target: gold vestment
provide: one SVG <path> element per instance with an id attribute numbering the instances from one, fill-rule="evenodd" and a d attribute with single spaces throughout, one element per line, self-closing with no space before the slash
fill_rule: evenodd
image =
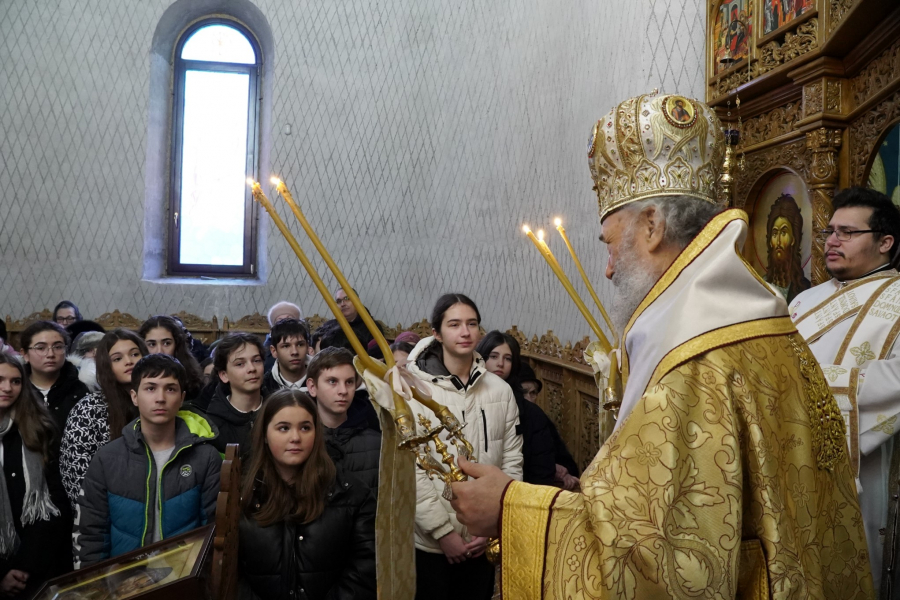
<path id="1" fill-rule="evenodd" d="M 637 398 L 581 477 L 581 494 L 512 481 L 504 494 L 501 521 L 503 598 L 510 600 L 749 598 L 854 600 L 874 597 L 869 562 L 854 478 L 850 469 L 841 413 L 811 352 L 794 327 L 780 299 L 766 319 L 764 299 L 772 291 L 753 277 L 735 274 L 748 267 L 738 255 L 746 229 L 743 214 L 731 210 L 713 220 L 661 278 L 637 312 L 624 335 L 626 351 L 635 359 L 628 385 L 640 385 Z M 658 298 L 691 298 L 681 311 L 675 310 L 667 333 L 657 327 L 628 338 L 644 322 L 653 322 L 649 314 Z M 639 383 L 634 367 L 639 366 L 643 344 L 658 346 L 662 338 L 683 340 L 672 346 Z M 715 321 L 724 309 L 738 313 L 731 325 L 697 326 L 698 320 Z M 711 276 L 735 301 L 716 309 Z M 741 306 L 756 298 L 757 316 L 744 321 Z M 697 335 L 683 336 L 684 327 L 694 327 Z"/>

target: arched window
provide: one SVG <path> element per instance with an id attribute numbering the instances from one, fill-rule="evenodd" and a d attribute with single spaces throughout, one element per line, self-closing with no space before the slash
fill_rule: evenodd
<path id="1" fill-rule="evenodd" d="M 168 274 L 173 275 L 254 276 L 256 257 L 256 210 L 246 182 L 247 176 L 256 177 L 258 165 L 258 136 L 260 50 L 252 34 L 234 21 L 206 20 L 191 27 L 181 37 L 175 51 L 172 168 L 168 238 Z"/>

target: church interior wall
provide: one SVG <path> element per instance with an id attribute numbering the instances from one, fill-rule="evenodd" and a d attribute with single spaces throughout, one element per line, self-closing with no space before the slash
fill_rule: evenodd
<path id="1" fill-rule="evenodd" d="M 427 315 L 437 294 L 458 290 L 476 298 L 488 328 L 516 326 L 529 335 L 552 329 L 561 340 L 579 340 L 590 331 L 521 230 L 523 222 L 552 231 L 552 217 L 560 216 L 603 301 L 611 303 L 613 291 L 602 275 L 607 258 L 598 240 L 597 208 L 586 161 L 586 142 L 593 124 L 620 99 L 656 88 L 700 98 L 704 88 L 704 7 L 693 0 L 623 2 L 574 0 L 564 4 L 528 0 L 446 3 L 413 1 L 258 0 L 255 4 L 270 26 L 275 49 L 268 70 L 271 80 L 268 171 L 283 178 L 373 314 L 388 324 L 411 323 Z M 201 316 L 237 319 L 285 298 L 297 302 L 308 315 L 328 311 L 283 239 L 261 216 L 263 272 L 258 282 L 161 282 L 145 280 L 147 213 L 148 195 L 148 129 L 165 126 L 151 102 L 151 42 L 168 0 L 9 0 L 0 12 L 0 206 L 1 314 L 18 318 L 70 298 L 88 318 L 115 309 L 138 316 L 183 310 Z M 578 278 L 555 231 L 550 245 L 573 278 Z"/>

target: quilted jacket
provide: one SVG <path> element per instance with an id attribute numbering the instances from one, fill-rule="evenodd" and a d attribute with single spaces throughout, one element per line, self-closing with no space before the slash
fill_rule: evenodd
<path id="1" fill-rule="evenodd" d="M 204 525 L 213 520 L 220 482 L 221 456 L 209 442 L 217 433 L 213 426 L 194 413 L 180 412 L 176 422 L 175 448 L 159 475 L 149 446 L 144 442 L 138 418 L 126 426 L 121 437 L 100 448 L 92 460 L 85 476 L 79 496 L 73 535 L 73 549 L 76 569 L 140 548 L 152 540 L 152 528 L 158 528 L 161 540 Z M 159 508 L 159 523 L 155 522 L 156 503 Z M 205 424 L 206 431 L 201 434 L 192 432 L 201 428 Z"/>

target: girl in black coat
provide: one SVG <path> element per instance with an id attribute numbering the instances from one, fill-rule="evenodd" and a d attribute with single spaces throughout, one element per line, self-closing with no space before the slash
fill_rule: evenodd
<path id="1" fill-rule="evenodd" d="M 292 389 L 282 389 L 267 398 L 253 427 L 252 452 L 242 489 L 242 515 L 239 533 L 240 600 L 373 600 L 377 597 L 375 562 L 375 498 L 365 485 L 351 475 L 336 469 L 325 449 L 323 428 L 319 422 L 315 405 L 306 394 Z"/>
<path id="2" fill-rule="evenodd" d="M 0 351 L 0 461 L 3 473 L 0 482 L 0 598 L 30 598 L 46 580 L 71 571 L 71 516 L 55 459 L 54 440 L 58 435 L 55 425 L 37 390 L 29 384 L 24 367 L 15 356 Z"/>

